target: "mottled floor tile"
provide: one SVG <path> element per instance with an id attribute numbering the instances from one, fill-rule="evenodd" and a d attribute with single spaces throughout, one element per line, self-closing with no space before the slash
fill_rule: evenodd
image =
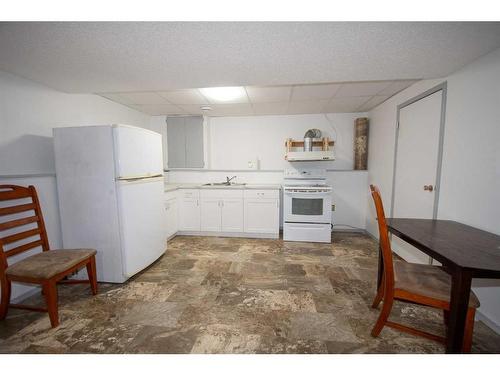
<path id="1" fill-rule="evenodd" d="M 438 343 L 385 327 L 377 339 L 369 335 L 381 309 L 370 308 L 375 292 L 378 256 L 378 244 L 369 237 L 363 234 L 334 232 L 332 244 L 287 242 L 277 239 L 257 239 L 179 236 L 168 242 L 168 251 L 159 260 L 124 284 L 101 283 L 99 295 L 91 296 L 88 285 L 66 285 L 59 288 L 60 326 L 52 330 L 47 314 L 11 309 L 6 320 L 0 322 L 0 353 L 337 353 L 444 353 L 444 347 Z M 435 309 L 395 302 L 390 319 L 439 335 L 444 335 L 443 314 Z M 500 337 L 481 322 L 476 322 L 472 353 L 500 353 Z M 24 302 L 41 305 L 45 302 L 41 293 L 36 293 Z"/>

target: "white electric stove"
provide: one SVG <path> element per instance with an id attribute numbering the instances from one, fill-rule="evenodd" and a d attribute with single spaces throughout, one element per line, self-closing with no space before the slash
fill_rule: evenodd
<path id="1" fill-rule="evenodd" d="M 324 242 L 331 243 L 331 219 L 332 187 L 326 184 L 326 169 L 286 169 L 284 172 L 284 182 L 283 186 L 284 198 L 284 234 L 283 239 L 287 241 Z"/>

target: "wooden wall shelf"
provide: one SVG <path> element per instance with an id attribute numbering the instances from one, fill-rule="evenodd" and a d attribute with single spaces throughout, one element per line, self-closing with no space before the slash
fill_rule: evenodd
<path id="1" fill-rule="evenodd" d="M 322 140 L 313 141 L 313 147 L 321 147 L 321 151 L 328 151 L 330 148 L 330 146 L 334 147 L 334 141 L 329 140 L 328 136 L 321 139 Z M 304 141 L 302 140 L 294 140 L 290 138 L 285 141 L 285 145 L 287 149 L 287 152 L 293 151 L 290 149 L 297 147 L 303 147 L 304 145 Z"/>

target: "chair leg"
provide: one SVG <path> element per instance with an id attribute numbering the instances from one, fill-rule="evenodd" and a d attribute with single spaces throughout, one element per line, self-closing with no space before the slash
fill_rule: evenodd
<path id="1" fill-rule="evenodd" d="M 384 288 L 385 282 L 383 277 L 382 276 L 382 281 L 380 286 L 374 299 L 371 307 L 373 308 L 377 308 L 381 301 L 383 297 L 384 292 Z"/>
<path id="2" fill-rule="evenodd" d="M 52 328 L 56 328 L 59 324 L 58 311 L 58 305 L 57 286 L 56 282 L 45 282 L 42 286 L 47 306 L 49 316 Z"/>
<path id="3" fill-rule="evenodd" d="M 443 321 L 447 330 L 449 322 L 449 318 L 450 312 L 448 310 L 443 310 Z"/>
<path id="4" fill-rule="evenodd" d="M 471 352 L 473 333 L 474 324 L 475 312 L 475 308 L 468 308 L 463 342 L 462 352 L 465 353 L 469 353 Z"/>
<path id="5" fill-rule="evenodd" d="M 11 293 L 11 281 L 6 278 L 2 280 L 1 285 L 1 293 L 0 314 L 0 320 L 4 320 L 6 318 L 10 301 Z"/>
<path id="6" fill-rule="evenodd" d="M 90 283 L 92 294 L 95 295 L 98 293 L 98 288 L 96 271 L 96 267 L 95 256 L 92 256 L 86 266 L 87 271 Z"/>
<path id="7" fill-rule="evenodd" d="M 378 319 L 373 328 L 371 332 L 372 337 L 377 337 L 380 333 L 387 321 L 389 316 L 392 309 L 392 307 L 394 298 L 393 294 L 389 296 L 385 296 L 381 311 Z"/>

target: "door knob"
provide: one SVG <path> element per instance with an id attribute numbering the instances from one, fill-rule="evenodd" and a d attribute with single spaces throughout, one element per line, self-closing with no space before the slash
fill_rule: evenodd
<path id="1" fill-rule="evenodd" d="M 434 190 L 433 185 L 424 185 L 423 189 L 425 190 L 423 191 L 427 191 L 432 192 Z"/>

